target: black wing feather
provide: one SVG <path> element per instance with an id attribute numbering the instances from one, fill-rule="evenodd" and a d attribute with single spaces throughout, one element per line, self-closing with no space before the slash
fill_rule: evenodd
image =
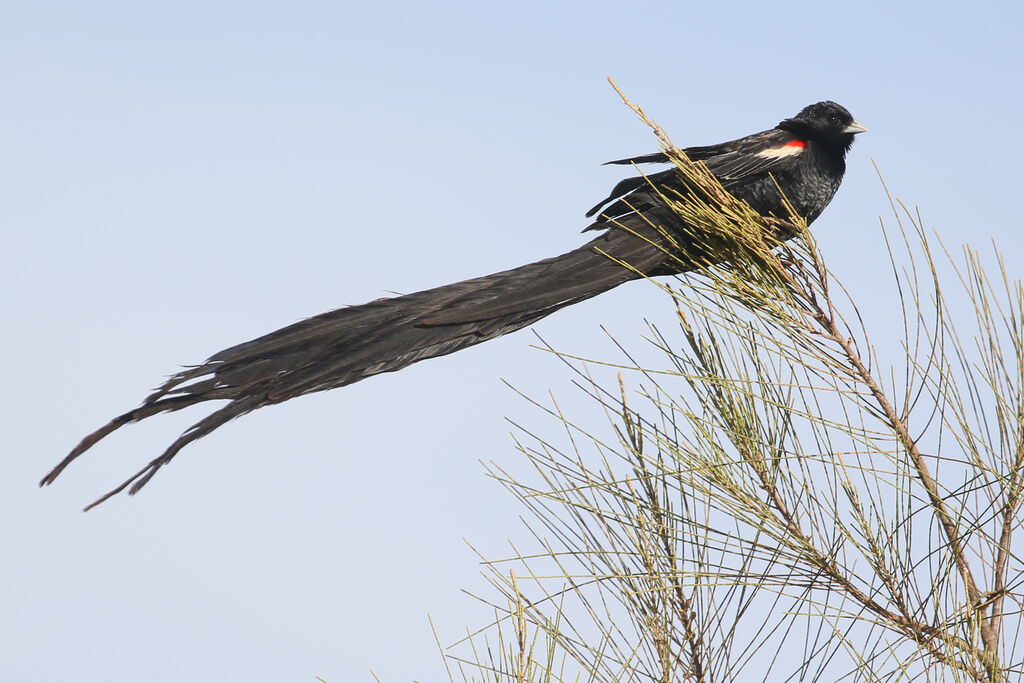
<path id="1" fill-rule="evenodd" d="M 685 148 L 681 150 L 692 160 L 703 162 L 714 175 L 728 187 L 752 176 L 768 173 L 790 157 L 762 153 L 793 140 L 792 133 L 774 129 L 718 145 Z M 607 228 L 609 222 L 619 221 L 632 214 L 650 209 L 660 203 L 658 189 L 668 187 L 680 192 L 683 188 L 674 169 L 623 180 L 618 183 L 607 197 L 589 210 L 585 216 L 589 218 L 599 214 L 598 218 L 583 230 L 598 230 Z M 613 165 L 656 163 L 669 163 L 669 156 L 664 152 L 650 154 L 607 162 Z"/>

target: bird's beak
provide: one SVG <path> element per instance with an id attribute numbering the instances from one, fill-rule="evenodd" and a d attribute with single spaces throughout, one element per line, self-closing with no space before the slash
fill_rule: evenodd
<path id="1" fill-rule="evenodd" d="M 843 130 L 843 133 L 848 134 L 855 134 L 859 133 L 868 132 L 868 129 L 855 120 Z"/>

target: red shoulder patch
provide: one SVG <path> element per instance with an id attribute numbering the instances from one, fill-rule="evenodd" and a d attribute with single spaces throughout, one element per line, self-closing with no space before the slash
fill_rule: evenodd
<path id="1" fill-rule="evenodd" d="M 795 139 L 785 144 L 785 147 L 788 147 L 801 149 L 806 147 L 806 141 L 799 139 Z"/>

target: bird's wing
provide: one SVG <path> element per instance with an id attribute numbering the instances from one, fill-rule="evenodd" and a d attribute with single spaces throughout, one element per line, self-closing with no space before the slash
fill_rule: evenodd
<path id="1" fill-rule="evenodd" d="M 670 161 L 668 155 L 664 152 L 658 152 L 649 154 L 621 159 L 605 162 L 601 165 L 627 165 L 653 163 L 667 163 Z"/>
<path id="2" fill-rule="evenodd" d="M 769 143 L 753 147 L 747 146 L 731 150 L 703 159 L 704 163 L 712 174 L 725 184 L 769 173 L 792 160 L 792 158 L 804 152 L 806 145 L 805 141 L 788 136 L 778 141 L 765 141 Z"/>
<path id="3" fill-rule="evenodd" d="M 769 173 L 794 156 L 803 152 L 806 144 L 786 131 L 774 129 L 718 145 L 685 148 L 683 152 L 693 161 L 702 161 L 722 183 L 728 184 L 757 175 Z M 679 191 L 678 177 L 673 168 L 667 171 L 622 180 L 614 187 L 609 195 L 587 212 L 586 217 L 600 216 L 584 230 L 607 229 L 609 221 L 619 221 L 633 213 L 640 213 L 660 203 L 658 196 L 660 188 L 670 185 Z M 606 162 L 615 165 L 658 163 L 669 163 L 669 156 L 663 152 Z"/>
<path id="4" fill-rule="evenodd" d="M 615 185 L 608 196 L 593 207 L 586 213 L 586 217 L 591 218 L 605 207 L 595 224 L 604 222 L 604 219 L 615 219 L 636 211 L 641 211 L 650 206 L 650 198 L 646 196 L 651 189 L 651 184 L 660 181 L 667 181 L 674 177 L 676 171 L 672 169 L 648 175 L 643 175 L 624 179 Z M 592 226 L 586 229 L 597 229 Z"/>

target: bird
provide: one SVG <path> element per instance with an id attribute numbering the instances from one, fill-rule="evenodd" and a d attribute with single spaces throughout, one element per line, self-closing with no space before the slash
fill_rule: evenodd
<path id="1" fill-rule="evenodd" d="M 41 480 L 40 486 L 51 485 L 68 465 L 109 434 L 127 424 L 208 401 L 228 401 L 189 428 L 133 476 L 85 508 L 90 509 L 129 487 L 129 495 L 137 492 L 184 447 L 243 414 L 307 394 L 342 387 L 380 373 L 397 371 L 421 360 L 446 355 L 528 326 L 557 311 L 636 279 L 692 271 L 701 245 L 669 206 L 665 196 L 689 191 L 685 180 L 676 167 L 628 178 L 617 183 L 607 197 L 585 213 L 592 221 L 582 232 L 599 231 L 599 236 L 569 252 L 512 269 L 435 288 L 328 311 L 215 353 L 202 363 L 177 372 L 145 398 L 141 405 L 120 415 L 87 436 Z M 810 224 L 821 214 L 838 190 L 846 169 L 845 159 L 857 134 L 867 131 L 844 107 L 829 100 L 809 105 L 771 129 L 715 145 L 683 148 L 689 160 L 703 163 L 726 191 L 765 217 L 789 218 L 791 209 Z M 668 152 L 661 152 L 611 161 L 607 164 L 633 166 L 672 162 Z"/>

